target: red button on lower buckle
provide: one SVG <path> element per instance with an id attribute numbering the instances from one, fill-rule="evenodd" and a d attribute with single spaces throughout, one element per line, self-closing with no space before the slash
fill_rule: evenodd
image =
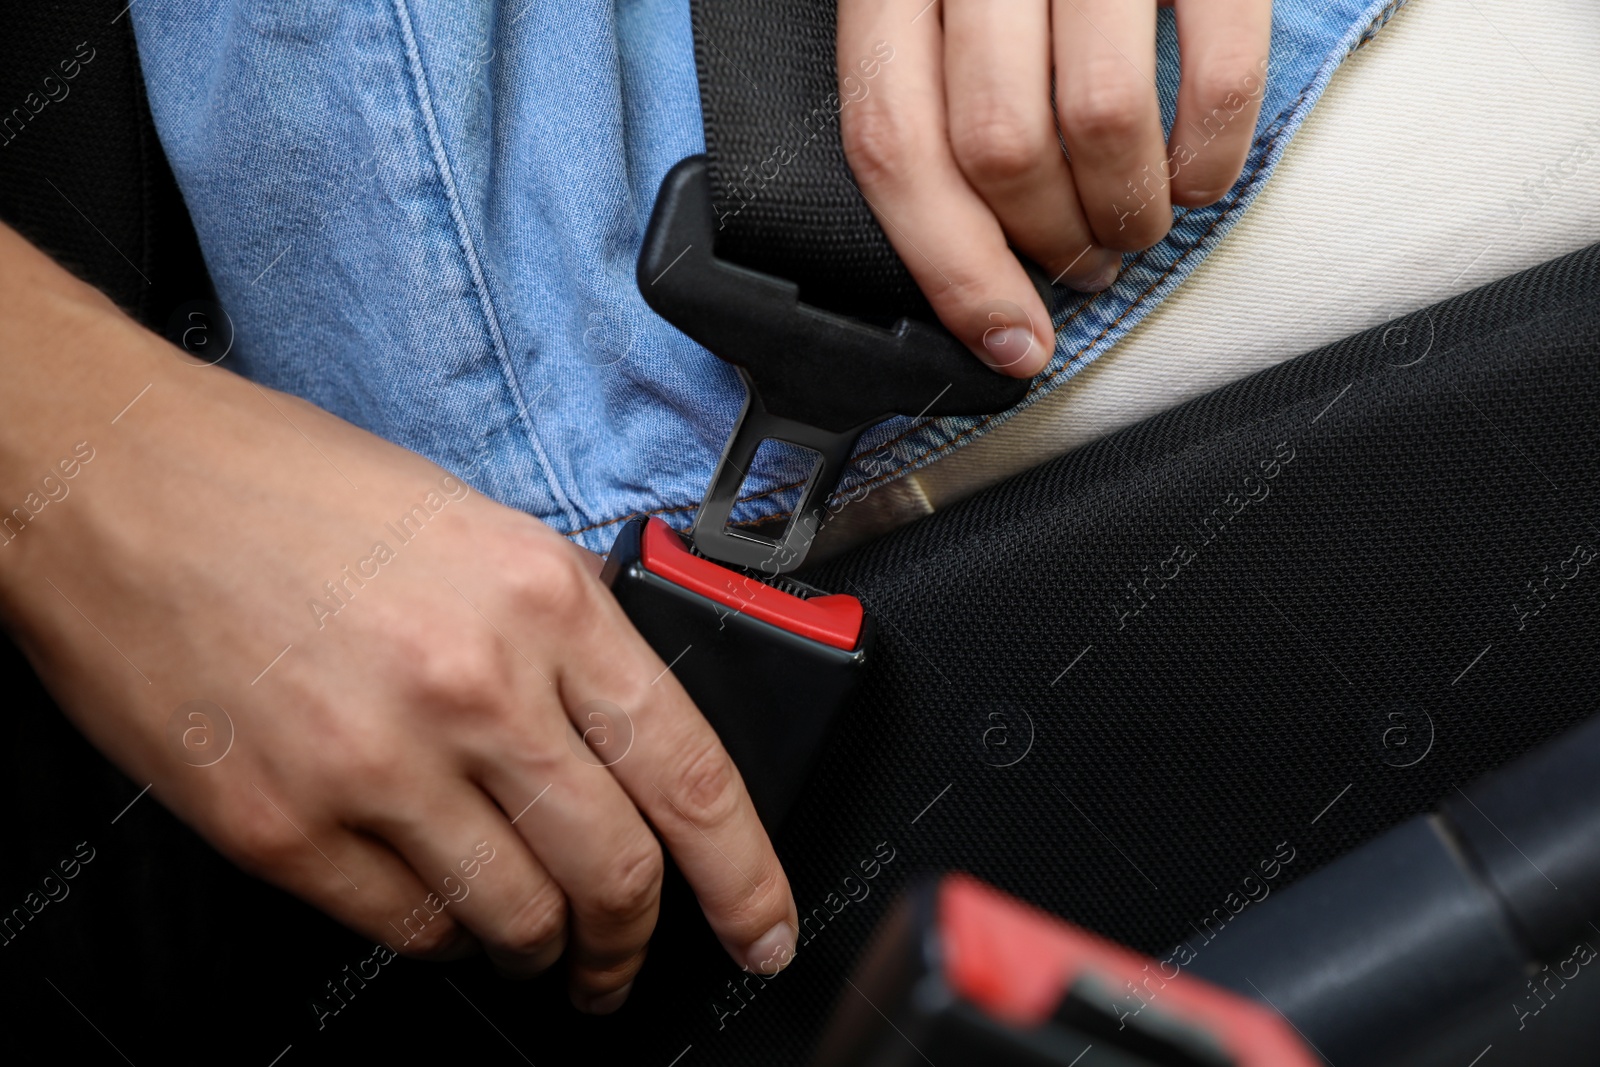
<path id="1" fill-rule="evenodd" d="M 864 609 L 856 597 L 840 593 L 806 599 L 788 593 L 689 552 L 675 532 L 662 520 L 654 517 L 647 522 L 641 540 L 640 558 L 648 571 L 734 610 L 796 634 L 845 651 L 855 650 L 860 637 Z"/>

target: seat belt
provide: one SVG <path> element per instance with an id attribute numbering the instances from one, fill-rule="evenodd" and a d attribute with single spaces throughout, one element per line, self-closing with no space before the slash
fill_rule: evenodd
<path id="1" fill-rule="evenodd" d="M 840 313 L 869 317 L 934 318 L 930 308 L 888 240 L 850 174 L 840 138 L 839 114 L 873 93 L 884 68 L 895 62 L 892 42 L 881 42 L 865 55 L 848 58 L 850 70 L 841 87 L 835 63 L 835 0 L 690 0 L 719 255 L 731 262 L 795 282 L 806 303 Z"/>

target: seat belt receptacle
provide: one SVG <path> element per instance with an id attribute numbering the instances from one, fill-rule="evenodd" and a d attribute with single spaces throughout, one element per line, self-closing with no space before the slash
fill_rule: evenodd
<path id="1" fill-rule="evenodd" d="M 763 822 L 771 828 L 781 820 L 799 792 L 830 723 L 846 702 L 869 661 L 875 626 L 854 596 L 824 593 L 787 578 L 772 583 L 696 555 L 663 520 L 638 518 L 627 523 L 617 539 L 601 576 L 635 627 L 674 674 L 714 729 L 739 769 Z"/>

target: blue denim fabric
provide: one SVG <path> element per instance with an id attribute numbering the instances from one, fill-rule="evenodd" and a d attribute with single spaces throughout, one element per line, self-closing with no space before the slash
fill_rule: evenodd
<path id="1" fill-rule="evenodd" d="M 478 0 L 448 4 L 401 0 L 143 0 L 131 9 L 153 113 L 236 337 L 231 365 L 251 379 L 298 395 L 432 459 L 486 493 L 604 551 L 624 517 L 653 510 L 682 526 L 691 520 L 743 399 L 731 370 L 653 316 L 636 291 L 633 266 L 657 186 L 669 166 L 703 147 L 687 0 Z M 1162 244 L 1131 258 L 1114 288 L 1058 310 L 1058 355 L 1029 398 L 1061 383 L 1108 348 L 1193 269 L 1253 198 L 1340 60 L 1390 15 L 1400 0 L 1277 0 L 1269 78 L 1256 139 L 1241 180 L 1217 206 L 1182 212 Z M 906 472 L 1002 421 L 994 419 L 893 420 L 869 434 L 844 492 Z M 793 502 L 779 471 L 755 469 L 740 518 L 778 514 Z M 1179 64 L 1170 10 L 1160 20 L 1158 87 L 1166 123 L 1172 122 Z"/>

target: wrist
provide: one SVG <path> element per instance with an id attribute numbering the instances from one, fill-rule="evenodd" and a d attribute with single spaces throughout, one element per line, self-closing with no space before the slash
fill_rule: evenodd
<path id="1" fill-rule="evenodd" d="M 13 619 L 18 585 L 37 570 L 40 554 L 61 531 L 47 528 L 60 525 L 78 505 L 73 499 L 119 433 L 120 412 L 147 388 L 180 369 L 181 354 L 135 324 L 99 292 L 77 280 L 13 232 L 0 226 L 0 463 L 0 608 Z"/>

